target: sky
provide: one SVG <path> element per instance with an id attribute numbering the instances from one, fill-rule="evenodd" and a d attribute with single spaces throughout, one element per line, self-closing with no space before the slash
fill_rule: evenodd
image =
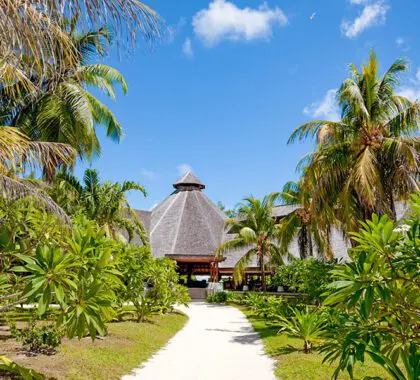
<path id="1" fill-rule="evenodd" d="M 296 164 L 314 147 L 310 142 L 287 145 L 288 138 L 294 129 L 304 122 L 314 119 L 338 119 L 340 114 L 335 101 L 335 92 L 347 75 L 347 65 L 352 62 L 359 67 L 368 57 L 370 50 L 374 48 L 381 64 L 381 72 L 385 71 L 396 58 L 405 57 L 410 61 L 410 69 L 403 77 L 399 92 L 413 99 L 420 99 L 420 22 L 420 0 L 271 0 L 264 2 L 256 0 L 182 0 L 172 1 L 144 0 L 164 18 L 169 31 L 167 38 L 151 49 L 140 42 L 136 50 L 108 56 L 104 62 L 115 67 L 124 75 L 129 87 L 127 96 L 120 92 L 115 102 L 98 95 L 112 110 L 124 128 L 125 136 L 119 144 L 107 139 L 102 130 L 98 128 L 103 153 L 91 162 L 79 162 L 75 173 L 80 176 L 85 168 L 90 167 L 99 170 L 101 179 L 114 181 L 133 180 L 145 186 L 149 196 L 133 193 L 128 195 L 131 207 L 149 210 L 172 192 L 172 183 L 186 171 L 191 170 L 206 186 L 206 194 L 215 202 L 220 201 L 231 208 L 248 195 L 259 197 L 274 191 L 280 191 L 285 182 L 297 179 Z"/>

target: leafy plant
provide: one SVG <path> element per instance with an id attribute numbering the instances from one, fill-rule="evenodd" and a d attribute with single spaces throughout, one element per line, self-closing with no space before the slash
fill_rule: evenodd
<path id="1" fill-rule="evenodd" d="M 12 335 L 25 347 L 32 353 L 55 354 L 56 348 L 60 345 L 63 334 L 63 329 L 51 323 L 45 324 L 38 326 L 36 321 L 32 321 L 26 328 L 19 330 L 13 325 L 9 325 Z"/>
<path id="2" fill-rule="evenodd" d="M 113 293 L 108 290 L 103 282 L 88 277 L 84 277 L 78 280 L 77 288 L 71 292 L 68 302 L 68 306 L 63 315 L 63 319 L 67 334 L 70 339 L 76 336 L 80 339 L 85 336 L 87 331 L 91 337 L 94 340 L 97 334 L 102 336 L 105 335 L 105 322 L 111 320 L 115 314 L 112 308 L 113 297 Z"/>
<path id="3" fill-rule="evenodd" d="M 28 300 L 38 303 L 38 312 L 41 317 L 44 314 L 54 299 L 64 309 L 66 305 L 66 293 L 76 288 L 74 267 L 78 265 L 75 261 L 74 256 L 65 254 L 58 248 L 51 248 L 47 246 L 37 248 L 34 257 L 23 255 L 17 257 L 27 265 L 14 267 L 12 271 L 22 273 L 29 273 L 28 280 L 28 284 L 25 296 Z"/>
<path id="4" fill-rule="evenodd" d="M 297 259 L 292 261 L 287 265 L 277 266 L 276 273 L 273 278 L 272 283 L 279 286 L 287 286 L 292 291 L 306 294 L 309 299 L 319 302 L 322 298 L 321 296 L 327 289 L 328 284 L 332 282 L 330 272 L 334 267 L 334 262 L 326 262 L 311 258 L 312 259 L 302 260 Z"/>
<path id="5" fill-rule="evenodd" d="M 351 262 L 336 268 L 332 273 L 336 281 L 331 285 L 331 292 L 324 304 L 330 306 L 346 314 L 346 318 L 336 318 L 329 331 L 329 338 L 322 350 L 326 353 L 324 361 L 339 360 L 334 376 L 345 370 L 352 376 L 354 363 L 358 361 L 363 362 L 366 354 L 386 369 L 394 379 L 418 379 L 420 357 L 418 347 L 420 305 L 418 295 L 420 290 L 419 285 L 420 262 L 419 247 L 420 240 L 419 209 L 420 199 L 417 193 L 413 198 L 410 218 L 398 226 L 386 216 L 379 217 L 374 214 L 371 220 L 362 223 L 362 231 L 353 234 L 353 239 L 358 245 L 349 252 Z M 399 367 L 402 363 L 404 370 Z"/>
<path id="6" fill-rule="evenodd" d="M 207 302 L 212 303 L 226 303 L 226 302 L 228 299 L 228 295 L 227 293 L 223 291 L 218 291 L 220 292 L 215 292 L 207 296 Z"/>
<path id="7" fill-rule="evenodd" d="M 20 365 L 3 355 L 0 355 L 0 376 L 8 376 L 13 375 L 18 376 L 24 380 L 44 380 L 45 376 L 33 370 Z"/>
<path id="8" fill-rule="evenodd" d="M 292 309 L 292 316 L 284 316 L 280 315 L 278 318 L 280 327 L 279 333 L 285 331 L 291 336 L 304 340 L 304 352 L 309 353 L 312 351 L 313 343 L 320 340 L 324 334 L 327 322 L 325 312 L 317 310 L 312 310 L 307 307 L 303 311 L 296 308 Z"/>

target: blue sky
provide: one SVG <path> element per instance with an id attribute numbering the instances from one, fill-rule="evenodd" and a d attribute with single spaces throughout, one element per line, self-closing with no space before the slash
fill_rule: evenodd
<path id="1" fill-rule="evenodd" d="M 137 181 L 145 186 L 149 194 L 146 199 L 136 193 L 128 196 L 134 208 L 150 209 L 172 191 L 171 185 L 183 170 L 190 168 L 207 186 L 206 192 L 211 199 L 232 206 L 249 194 L 260 197 L 267 193 L 280 190 L 285 182 L 297 178 L 296 163 L 312 148 L 310 144 L 286 145 L 289 134 L 301 123 L 314 118 L 338 118 L 334 97 L 335 91 L 346 76 L 348 63 L 360 64 L 367 59 L 370 49 L 374 46 L 384 71 L 398 56 L 410 59 L 410 70 L 404 77 L 401 92 L 413 98 L 420 98 L 419 0 L 272 0 L 265 2 L 246 0 L 194 0 L 160 1 L 145 1 L 164 18 L 171 31 L 170 38 L 150 51 L 142 45 L 127 57 L 108 56 L 106 63 L 118 68 L 124 75 L 129 85 L 128 96 L 119 95 L 115 103 L 100 97 L 112 109 L 125 130 L 125 138 L 118 144 L 106 139 L 101 131 L 102 155 L 91 163 L 79 163 L 75 172 L 80 176 L 85 166 L 98 169 L 103 180 L 121 181 L 127 179 Z"/>

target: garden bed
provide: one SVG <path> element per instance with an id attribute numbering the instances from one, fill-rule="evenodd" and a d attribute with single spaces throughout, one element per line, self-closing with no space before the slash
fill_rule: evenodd
<path id="1" fill-rule="evenodd" d="M 142 323 L 129 322 L 111 323 L 107 325 L 109 334 L 103 339 L 98 339 L 93 342 L 90 338 L 68 340 L 64 340 L 57 354 L 53 356 L 40 355 L 28 357 L 19 353 L 23 348 L 13 339 L 1 340 L 1 352 L 18 363 L 33 369 L 46 375 L 46 378 L 67 379 L 119 379 L 122 375 L 130 373 L 133 368 L 137 367 L 166 344 L 169 339 L 173 336 L 183 327 L 187 320 L 187 316 L 181 313 L 163 315 L 154 315 L 148 318 L 148 322 Z"/>
<path id="2" fill-rule="evenodd" d="M 286 333 L 277 334 L 279 328 L 271 324 L 263 318 L 258 316 L 246 307 L 238 307 L 246 316 L 260 336 L 263 342 L 266 353 L 275 359 L 276 363 L 275 373 L 278 378 L 284 380 L 310 379 L 317 380 L 331 379 L 335 366 L 322 363 L 324 355 L 315 351 L 310 354 L 304 354 L 302 347 L 302 340 L 294 338 L 288 337 Z M 356 379 L 360 379 L 366 376 L 377 376 L 383 379 L 389 378 L 389 376 L 380 366 L 368 359 L 363 366 L 356 365 L 354 375 Z M 350 378 L 347 373 L 341 373 L 338 379 L 342 380 Z"/>

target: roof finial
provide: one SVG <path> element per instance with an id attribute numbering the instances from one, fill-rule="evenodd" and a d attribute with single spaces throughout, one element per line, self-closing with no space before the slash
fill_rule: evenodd
<path id="1" fill-rule="evenodd" d="M 173 184 L 173 187 L 178 190 L 182 191 L 183 190 L 201 190 L 205 188 L 205 185 L 196 177 L 190 172 L 187 172 Z"/>

